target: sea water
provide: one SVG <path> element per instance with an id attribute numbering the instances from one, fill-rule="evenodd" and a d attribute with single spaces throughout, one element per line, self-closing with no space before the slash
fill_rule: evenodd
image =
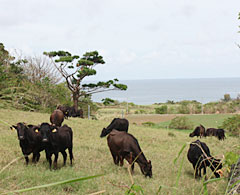
<path id="1" fill-rule="evenodd" d="M 119 83 L 126 84 L 129 88 L 125 91 L 110 91 L 101 93 L 93 94 L 92 99 L 95 102 L 101 102 L 102 99 L 107 97 L 116 100 L 121 101 L 132 102 L 139 105 L 147 105 L 157 103 L 164 103 L 169 100 L 171 100 L 175 102 L 185 100 L 194 100 L 198 101 L 202 103 L 206 103 L 214 101 L 218 101 L 224 97 L 224 94 L 230 94 L 231 98 L 236 98 L 240 92 L 240 78 L 202 78 L 200 79 L 165 79 L 143 80 L 125 80 L 119 81 Z"/>

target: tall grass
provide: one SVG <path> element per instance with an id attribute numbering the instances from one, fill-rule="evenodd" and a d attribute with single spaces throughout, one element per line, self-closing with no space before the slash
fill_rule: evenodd
<path id="1" fill-rule="evenodd" d="M 59 168 L 54 171 L 50 171 L 43 152 L 41 154 L 40 160 L 36 165 L 31 163 L 26 167 L 24 159 L 20 159 L 9 165 L 12 160 L 22 156 L 17 137 L 16 132 L 10 130 L 6 124 L 0 123 L 0 157 L 0 170 L 7 166 L 1 173 L 0 176 L 0 193 L 24 189 L 67 180 L 74 178 L 80 178 L 102 174 L 105 176 L 80 182 L 63 184 L 37 190 L 38 195 L 47 194 L 89 194 L 105 190 L 105 194 L 123 194 L 133 185 L 129 176 L 126 160 L 123 167 L 116 166 L 113 162 L 107 143 L 106 138 L 99 138 L 102 128 L 107 126 L 110 121 L 100 120 L 96 121 L 84 119 L 72 118 L 63 122 L 73 128 L 73 152 L 75 160 L 71 168 L 68 158 L 66 167 L 62 166 L 63 161 L 60 154 L 58 164 Z M 145 194 L 171 194 L 175 188 L 178 194 L 199 194 L 202 188 L 202 182 L 194 179 L 194 170 L 186 157 L 188 145 L 183 149 L 180 156 L 179 152 L 185 143 L 188 143 L 196 140 L 196 138 L 190 138 L 186 132 L 173 131 L 175 136 L 169 136 L 170 130 L 158 128 L 158 129 L 130 124 L 129 133 L 133 134 L 137 139 L 146 158 L 152 162 L 153 178 L 147 178 L 143 175 L 137 165 L 136 165 L 134 174 L 132 176 L 135 186 L 140 186 L 143 190 Z M 11 125 L 21 122 L 25 122 L 31 124 L 39 124 L 42 122 L 49 122 L 49 114 L 26 112 L 0 109 L 0 119 Z M 233 150 L 239 143 L 239 139 L 232 137 L 227 137 L 225 141 L 220 141 L 213 137 L 208 137 L 201 140 L 205 142 L 211 150 L 211 154 L 215 157 L 222 157 L 225 153 Z M 223 194 L 227 186 L 227 180 L 222 180 L 217 182 L 208 183 L 207 187 L 209 194 Z M 29 191 L 24 194 L 35 194 L 35 191 Z M 180 161 L 177 160 L 175 166 L 173 162 L 179 156 Z M 211 175 L 211 171 L 207 170 L 207 175 Z M 181 165 L 181 174 L 178 174 Z M 178 176 L 178 180 L 176 189 L 176 180 Z"/>

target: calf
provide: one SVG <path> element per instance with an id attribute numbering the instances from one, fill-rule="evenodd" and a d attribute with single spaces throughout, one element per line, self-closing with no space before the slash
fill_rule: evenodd
<path id="1" fill-rule="evenodd" d="M 214 136 L 218 138 L 220 140 L 224 140 L 225 138 L 225 130 L 223 129 L 209 128 L 206 130 L 206 136 Z"/>
<path id="2" fill-rule="evenodd" d="M 188 159 L 192 164 L 195 171 L 195 178 L 199 177 L 197 176 L 201 177 L 201 169 L 205 170 L 204 171 L 203 173 L 205 176 L 206 172 L 206 167 L 209 166 L 210 168 L 214 173 L 214 174 L 217 178 L 220 177 L 220 176 L 217 170 L 221 169 L 222 168 L 222 164 L 219 159 L 216 159 L 210 155 L 210 151 L 208 147 L 205 143 L 198 140 L 196 140 L 190 144 L 190 147 L 188 151 L 187 156 Z"/>
<path id="3" fill-rule="evenodd" d="M 151 161 L 146 159 L 139 145 L 137 140 L 134 136 L 123 131 L 119 131 L 114 129 L 110 132 L 108 137 L 107 138 L 108 145 L 113 158 L 114 163 L 119 166 L 119 160 L 120 162 L 120 166 L 123 166 L 123 162 L 124 158 L 130 163 L 128 164 L 132 164 L 132 172 L 134 169 L 134 164 L 133 162 L 136 157 L 136 161 L 139 165 L 142 173 L 146 176 L 152 177 L 152 168 Z"/>
<path id="4" fill-rule="evenodd" d="M 24 123 L 17 123 L 16 127 L 14 124 L 11 128 L 10 126 L 11 129 L 14 128 L 17 130 L 18 140 L 19 138 L 19 143 L 26 161 L 26 164 L 28 164 L 29 162 L 28 154 L 29 156 L 32 152 L 33 153 L 32 162 L 38 162 L 40 157 L 40 153 L 43 149 L 44 151 L 44 146 L 42 144 L 42 137 L 40 133 L 39 133 L 37 129 L 39 127 L 32 125 L 27 125 Z"/>
<path id="5" fill-rule="evenodd" d="M 63 121 L 64 121 L 64 115 L 62 111 L 57 109 L 58 110 L 54 110 L 50 117 L 50 123 L 51 121 L 52 125 L 55 125 L 59 127 L 61 126 Z"/>
<path id="6" fill-rule="evenodd" d="M 123 131 L 128 132 L 128 129 L 129 123 L 127 119 L 116 118 L 115 117 L 107 128 L 103 128 L 103 129 L 100 136 L 101 138 L 107 135 L 114 129 L 119 131 Z"/>
<path id="7" fill-rule="evenodd" d="M 70 158 L 70 162 L 72 166 L 73 152 L 72 154 L 73 142 L 72 144 L 73 134 L 72 129 L 66 125 L 61 126 L 63 127 L 58 127 L 50 125 L 47 123 L 42 123 L 39 128 L 42 136 L 42 141 L 45 145 L 45 147 L 47 158 L 49 162 L 50 169 L 51 169 L 52 161 L 51 157 L 53 153 L 55 155 L 54 164 L 54 168 L 57 168 L 58 153 L 61 152 L 63 156 L 64 164 L 63 162 L 64 166 L 66 164 L 67 154 L 64 150 L 68 149 Z"/>
<path id="8" fill-rule="evenodd" d="M 205 127 L 202 125 L 198 126 L 197 126 L 193 132 L 189 134 L 189 138 L 190 137 L 198 136 L 196 137 L 200 136 L 200 138 L 203 136 L 205 136 Z"/>

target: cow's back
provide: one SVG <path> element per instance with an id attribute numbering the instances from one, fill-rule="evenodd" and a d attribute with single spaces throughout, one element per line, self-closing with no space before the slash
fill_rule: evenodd
<path id="1" fill-rule="evenodd" d="M 120 131 L 124 131 L 128 132 L 128 129 L 129 123 L 127 119 L 115 118 L 114 118 L 110 124 L 106 129 L 109 131 L 111 131 L 113 129 Z"/>
<path id="2" fill-rule="evenodd" d="M 133 151 L 137 153 L 139 153 L 141 151 L 140 147 L 136 138 L 130 134 L 124 131 L 120 131 L 113 129 L 109 134 L 107 138 L 109 147 L 113 147 L 117 148 L 123 152 L 128 152 Z"/>
<path id="3" fill-rule="evenodd" d="M 64 120 L 64 115 L 62 111 L 58 109 L 56 110 L 54 110 L 50 117 L 50 122 L 55 125 L 57 126 L 61 126 L 61 125 Z"/>

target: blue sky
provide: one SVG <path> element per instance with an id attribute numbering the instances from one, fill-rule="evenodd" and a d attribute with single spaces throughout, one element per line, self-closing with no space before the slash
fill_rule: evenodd
<path id="1" fill-rule="evenodd" d="M 240 11 L 240 0 L 168 0 L 108 0 L 43 0 L 39 1 L 33 0 L 1 0 L 0 13 L 0 37 L 6 48 L 12 51 L 17 48 L 24 55 L 41 55 L 43 51 L 66 50 L 74 54 L 81 55 L 87 51 L 98 50 L 107 64 L 97 66 L 97 75 L 89 80 L 104 80 L 116 78 L 121 80 L 144 79 L 185 78 L 237 77 L 239 77 L 240 69 L 240 50 L 236 44 L 240 43 L 240 39 L 238 15 Z"/>

